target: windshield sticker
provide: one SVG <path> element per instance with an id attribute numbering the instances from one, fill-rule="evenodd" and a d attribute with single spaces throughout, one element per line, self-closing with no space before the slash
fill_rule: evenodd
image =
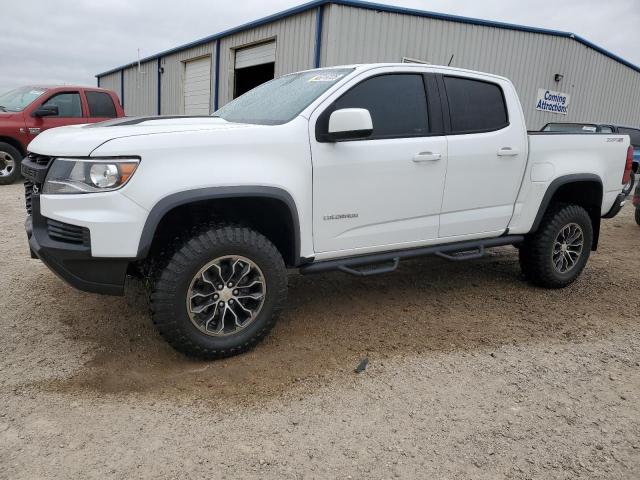
<path id="1" fill-rule="evenodd" d="M 344 77 L 344 74 L 340 74 L 326 73 L 328 74 L 323 74 L 317 75 L 313 77 L 308 80 L 309 83 L 316 82 L 334 82 L 338 80 L 343 77 Z"/>
<path id="2" fill-rule="evenodd" d="M 43 90 L 32 90 L 28 93 L 31 95 L 40 95 L 45 91 Z"/>

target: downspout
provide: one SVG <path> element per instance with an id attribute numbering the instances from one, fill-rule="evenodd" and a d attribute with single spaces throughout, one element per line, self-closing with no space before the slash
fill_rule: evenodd
<path id="1" fill-rule="evenodd" d="M 157 60 L 157 115 L 160 116 L 161 114 L 161 85 L 162 73 L 161 60 L 160 56 Z"/>

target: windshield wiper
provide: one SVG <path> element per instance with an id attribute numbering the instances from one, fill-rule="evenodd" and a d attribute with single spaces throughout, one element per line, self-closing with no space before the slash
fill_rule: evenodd
<path id="1" fill-rule="evenodd" d="M 0 105 L 0 110 L 1 110 L 5 112 L 9 111 L 4 107 L 5 106 Z"/>

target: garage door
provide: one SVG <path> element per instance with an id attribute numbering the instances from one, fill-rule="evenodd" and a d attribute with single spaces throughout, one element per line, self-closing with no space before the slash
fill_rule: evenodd
<path id="1" fill-rule="evenodd" d="M 276 50 L 276 45 L 275 41 L 271 41 L 254 46 L 236 50 L 235 63 L 235 69 L 240 69 L 275 62 Z"/>
<path id="2" fill-rule="evenodd" d="M 184 98 L 184 109 L 185 115 L 209 115 L 210 110 L 211 72 L 211 61 L 210 57 L 205 57 L 200 59 L 189 61 L 185 63 Z"/>

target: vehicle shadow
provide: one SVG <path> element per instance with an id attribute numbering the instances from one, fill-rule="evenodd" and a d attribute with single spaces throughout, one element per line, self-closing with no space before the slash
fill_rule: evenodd
<path id="1" fill-rule="evenodd" d="M 465 263 L 451 263 L 435 258 L 426 258 L 404 262 L 394 274 L 358 279 L 341 273 L 290 277 L 289 304 L 271 335 L 253 350 L 241 356 L 214 362 L 193 361 L 173 351 L 152 328 L 143 287 L 138 283 L 132 283 L 126 298 L 102 297 L 66 290 L 72 301 L 87 307 L 81 313 L 69 308 L 58 320 L 66 325 L 74 340 L 89 343 L 83 367 L 70 377 L 39 382 L 40 387 L 61 393 L 89 389 L 104 393 L 149 393 L 174 396 L 182 394 L 207 399 L 230 397 L 249 402 L 303 388 L 305 384 L 328 384 L 339 377 L 349 378 L 360 359 L 367 356 L 373 364 L 397 356 L 422 355 L 428 362 L 440 353 L 457 349 L 484 351 L 506 344 L 559 340 L 579 341 L 583 330 L 607 332 L 612 317 L 625 320 L 625 307 L 616 303 L 593 305 L 593 292 L 598 291 L 598 298 L 606 298 L 605 290 L 616 287 L 605 266 L 590 265 L 578 282 L 566 289 L 553 291 L 534 288 L 522 280 L 515 248 L 507 247 L 493 250 L 482 260 Z M 45 287 L 60 289 L 60 282 L 52 279 Z"/>

